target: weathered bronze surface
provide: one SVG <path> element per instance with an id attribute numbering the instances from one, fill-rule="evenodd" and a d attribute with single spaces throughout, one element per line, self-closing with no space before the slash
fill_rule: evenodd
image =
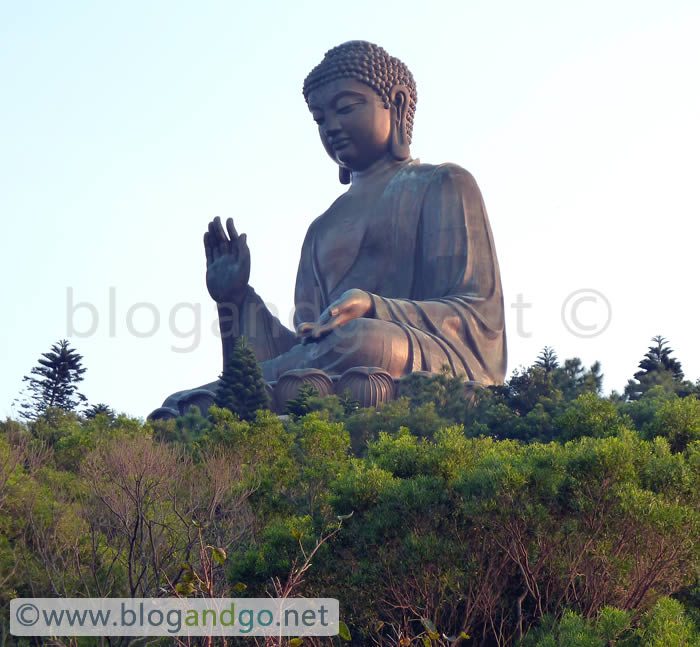
<path id="1" fill-rule="evenodd" d="M 304 95 L 326 152 L 339 166 L 340 181 L 350 186 L 309 228 L 301 251 L 295 291 L 295 332 L 288 330 L 270 313 L 248 282 L 251 258 L 245 234 L 238 234 L 231 218 L 224 227 L 217 217 L 204 235 L 208 290 L 218 306 L 225 365 L 239 336 L 244 334 L 256 354 L 267 380 L 274 381 L 291 369 L 315 368 L 335 377 L 354 367 L 379 367 L 395 379 L 416 371 L 438 372 L 443 365 L 475 382 L 487 385 L 502 382 L 507 368 L 503 299 L 498 263 L 491 230 L 479 188 L 470 173 L 454 164 L 429 165 L 412 159 L 409 151 L 416 100 L 415 82 L 405 65 L 375 45 L 353 40 L 329 51 L 304 82 Z M 171 395 L 163 406 L 176 412 L 191 396 L 192 390 Z M 199 389 L 210 390 L 216 387 L 215 381 Z"/>

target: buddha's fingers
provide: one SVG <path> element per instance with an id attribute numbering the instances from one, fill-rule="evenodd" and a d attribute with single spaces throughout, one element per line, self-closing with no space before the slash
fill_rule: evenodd
<path id="1" fill-rule="evenodd" d="M 205 251 L 208 245 L 209 254 L 207 255 L 207 259 L 211 258 L 212 262 L 218 260 L 221 256 L 227 252 L 227 248 L 218 240 L 212 223 L 210 223 L 208 232 L 205 233 Z"/>
<path id="2" fill-rule="evenodd" d="M 229 237 L 232 242 L 236 241 L 238 239 L 238 235 L 235 227 L 232 218 L 228 218 L 226 222 L 226 227 Z"/>
<path id="3" fill-rule="evenodd" d="M 331 310 L 330 306 L 324 310 L 319 317 L 317 321 L 312 324 L 314 329 L 314 334 L 316 329 L 320 326 L 324 325 L 328 323 L 332 320 Z"/>
<path id="4" fill-rule="evenodd" d="M 226 239 L 223 227 L 219 216 L 216 216 L 209 224 L 208 228 L 213 240 L 218 244 Z"/>
<path id="5" fill-rule="evenodd" d="M 296 328 L 296 336 L 300 339 L 302 344 L 305 344 L 311 341 L 314 341 L 312 334 L 316 324 L 312 322 L 301 322 Z"/>
<path id="6" fill-rule="evenodd" d="M 209 225 L 210 238 L 215 249 L 215 257 L 217 258 L 226 254 L 230 251 L 230 245 L 229 240 L 224 230 L 220 217 L 217 216 Z"/>
<path id="7" fill-rule="evenodd" d="M 216 223 L 217 217 L 209 223 L 208 228 L 209 237 L 209 241 L 213 250 L 219 245 L 220 241 L 219 232 L 218 234 Z M 219 225 L 220 228 L 220 222 Z"/>
<path id="8" fill-rule="evenodd" d="M 330 333 L 336 328 L 352 318 L 353 317 L 348 317 L 341 313 L 338 306 L 329 306 L 321 315 L 316 323 L 312 332 L 312 336 L 317 339 Z"/>
<path id="9" fill-rule="evenodd" d="M 296 330 L 296 334 L 299 336 L 307 334 L 311 332 L 314 328 L 315 324 L 311 322 L 302 322 L 297 326 Z"/>
<path id="10" fill-rule="evenodd" d="M 331 319 L 328 323 L 320 325 L 315 326 L 311 336 L 315 339 L 319 339 L 329 334 L 342 324 L 336 319 Z"/>
<path id="11" fill-rule="evenodd" d="M 237 249 L 238 257 L 239 262 L 248 262 L 250 257 L 250 251 L 247 245 L 247 235 L 244 233 L 239 236 L 235 244 Z"/>

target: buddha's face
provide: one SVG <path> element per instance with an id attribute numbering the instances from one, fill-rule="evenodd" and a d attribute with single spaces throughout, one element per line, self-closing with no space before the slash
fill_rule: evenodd
<path id="1" fill-rule="evenodd" d="M 354 171 L 363 171 L 390 151 L 391 119 L 391 111 L 385 107 L 380 97 L 371 87 L 353 79 L 345 78 L 333 81 L 311 92 L 308 97 L 308 106 L 317 124 L 322 142 L 329 156 L 340 165 L 344 166 Z"/>

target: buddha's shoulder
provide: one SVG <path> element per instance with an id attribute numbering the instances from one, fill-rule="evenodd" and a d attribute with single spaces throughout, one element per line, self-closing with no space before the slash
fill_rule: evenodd
<path id="1" fill-rule="evenodd" d="M 433 164 L 421 163 L 417 161 L 407 165 L 402 175 L 401 180 L 405 182 L 418 181 L 429 184 L 451 186 L 457 189 L 470 189 L 477 188 L 476 182 L 471 173 L 459 165 L 452 163 Z"/>
<path id="2" fill-rule="evenodd" d="M 451 193 L 465 194 L 480 191 L 472 175 L 465 169 L 454 163 L 430 164 L 414 160 L 405 165 L 388 183 L 387 188 L 401 193 L 405 190 L 409 190 L 413 193 L 421 191 L 421 187 L 425 189 L 436 190 L 444 194 Z M 352 208 L 352 197 L 347 193 L 343 193 L 330 205 L 328 209 L 314 220 L 309 227 L 307 234 L 307 238 L 316 234 L 326 226 L 330 226 L 342 210 Z M 385 191 L 384 195 L 390 195 L 391 191 Z"/>

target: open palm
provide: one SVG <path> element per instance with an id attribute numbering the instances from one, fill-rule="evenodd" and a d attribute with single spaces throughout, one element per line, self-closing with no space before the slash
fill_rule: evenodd
<path id="1" fill-rule="evenodd" d="M 226 220 L 226 231 L 224 231 L 220 218 L 216 217 L 213 221 L 209 223 L 208 230 L 204 235 L 204 243 L 207 268 L 206 277 L 207 287 L 211 297 L 218 303 L 233 303 L 240 304 L 245 294 L 250 274 L 250 252 L 247 245 L 246 234 L 238 235 L 234 226 L 232 217 Z"/>

